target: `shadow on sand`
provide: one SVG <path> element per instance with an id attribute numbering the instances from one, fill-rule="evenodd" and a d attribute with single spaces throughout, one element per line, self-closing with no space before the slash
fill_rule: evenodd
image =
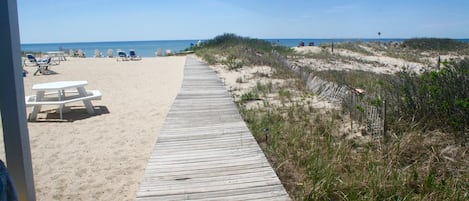
<path id="1" fill-rule="evenodd" d="M 105 106 L 95 106 L 93 107 L 95 112 L 95 114 L 88 114 L 85 107 L 83 106 L 69 106 L 63 108 L 63 116 L 61 120 L 60 118 L 60 114 L 58 110 L 54 109 L 42 111 L 38 114 L 37 119 L 34 121 L 28 121 L 31 122 L 37 123 L 54 122 L 72 122 L 85 119 L 91 118 L 105 114 L 109 114 L 110 113 L 107 107 Z"/>

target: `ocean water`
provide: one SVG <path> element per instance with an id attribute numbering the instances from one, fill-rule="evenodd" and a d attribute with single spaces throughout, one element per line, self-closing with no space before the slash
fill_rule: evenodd
<path id="1" fill-rule="evenodd" d="M 57 43 L 25 44 L 21 44 L 21 51 L 44 52 L 51 51 L 68 50 L 70 49 L 75 50 L 80 49 L 84 52 L 86 57 L 93 57 L 95 49 L 97 49 L 101 51 L 103 55 L 106 55 L 108 49 L 113 49 L 114 54 L 115 56 L 118 48 L 128 53 L 129 49 L 134 49 L 139 56 L 146 57 L 154 57 L 156 56 L 155 52 L 160 48 L 162 49 L 163 53 L 167 50 L 171 50 L 171 52 L 179 52 L 191 46 L 191 43 L 196 44 L 199 40 L 165 40 L 163 41 L 129 41 L 107 42 L 88 42 L 66 43 Z"/>
<path id="2" fill-rule="evenodd" d="M 130 49 L 135 49 L 138 55 L 144 57 L 154 57 L 157 50 L 161 47 L 163 53 L 170 49 L 173 53 L 182 51 L 192 45 L 190 44 L 197 44 L 198 40 L 194 40 L 171 40 L 149 41 L 129 41 L 107 42 L 90 42 L 68 43 L 63 43 L 21 44 L 22 51 L 42 52 L 63 50 L 74 49 L 72 50 L 82 49 L 87 57 L 93 57 L 95 49 L 100 50 L 105 55 L 108 49 L 113 49 L 115 56 L 117 48 L 127 52 Z M 400 42 L 406 39 L 397 39 L 399 38 L 391 39 L 388 38 L 384 39 L 313 39 L 303 39 L 265 39 L 267 41 L 289 47 L 294 47 L 298 45 L 300 41 L 304 42 L 306 46 L 313 42 L 315 46 L 325 43 L 329 44 L 333 42 L 335 43 L 344 42 L 374 42 L 378 41 L 383 42 Z M 469 39 L 456 39 L 465 42 L 469 42 Z"/>

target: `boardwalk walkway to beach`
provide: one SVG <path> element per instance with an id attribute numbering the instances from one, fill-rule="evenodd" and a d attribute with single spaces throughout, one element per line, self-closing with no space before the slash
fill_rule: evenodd
<path id="1" fill-rule="evenodd" d="M 136 200 L 140 201 L 154 200 L 291 200 L 250 132 L 241 118 L 231 97 L 213 70 L 189 56 L 186 61 L 182 87 L 166 119 L 146 169 Z"/>

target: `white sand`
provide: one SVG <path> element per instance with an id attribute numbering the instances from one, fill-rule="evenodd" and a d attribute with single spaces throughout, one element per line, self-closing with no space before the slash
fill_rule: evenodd
<path id="1" fill-rule="evenodd" d="M 382 53 L 371 50 L 368 50 L 376 55 L 370 56 L 359 53 L 339 48 L 335 48 L 334 53 L 345 57 L 349 57 L 357 59 L 363 62 L 346 62 L 339 60 L 330 61 L 328 62 L 309 58 L 296 60 L 300 65 L 305 66 L 311 66 L 315 70 L 359 70 L 366 71 L 383 74 L 392 74 L 401 71 L 404 66 L 410 70 L 416 72 L 423 68 L 427 66 L 428 64 L 412 62 L 406 61 L 402 59 L 389 57 L 382 54 Z M 298 53 L 303 54 L 309 54 L 307 53 L 317 54 L 323 51 L 329 52 L 329 49 L 323 49 L 317 46 L 305 46 L 303 47 L 294 47 L 293 50 Z M 368 47 L 362 47 L 366 49 Z"/>
<path id="2" fill-rule="evenodd" d="M 59 74 L 33 76 L 34 67 L 25 67 L 30 72 L 24 80 L 25 90 L 25 95 L 33 95 L 32 84 L 56 81 L 73 80 L 87 80 L 89 84 L 86 88 L 100 90 L 103 95 L 102 100 L 93 101 L 93 105 L 98 108 L 97 112 L 102 114 L 94 116 L 87 116 L 82 103 L 70 104 L 76 106 L 64 117 L 79 116 L 86 116 L 70 122 L 51 122 L 50 118 L 46 121 L 40 118 L 47 116 L 43 113 L 39 115 L 39 122 L 28 122 L 37 200 L 88 200 L 134 200 L 148 160 L 162 125 L 171 105 L 179 90 L 182 82 L 185 57 L 161 57 L 157 58 L 144 58 L 140 61 L 118 62 L 114 59 L 106 58 L 72 58 L 56 66 L 49 67 Z M 55 107 L 45 107 L 40 111 L 49 110 Z M 4 153 L 0 153 L 0 158 L 5 161 Z M 28 115 L 32 108 L 27 108 Z"/>
<path id="3" fill-rule="evenodd" d="M 252 91 L 256 91 L 257 86 L 260 85 L 266 86 L 270 83 L 272 86 L 273 92 L 264 95 L 262 92 L 257 92 L 261 99 L 256 101 L 251 101 L 245 104 L 247 109 L 260 108 L 264 108 L 264 99 L 268 100 L 269 103 L 277 106 L 284 104 L 276 90 L 286 87 L 289 88 L 291 93 L 297 93 L 289 87 L 295 80 L 277 79 L 272 77 L 274 69 L 268 66 L 243 66 L 242 68 L 235 70 L 228 70 L 228 67 L 224 65 L 211 65 L 210 67 L 214 70 L 223 82 L 227 90 L 231 93 L 235 100 L 239 100 L 242 95 Z M 316 96 L 309 97 L 293 98 L 294 99 L 302 99 L 302 102 L 309 102 L 311 107 L 319 109 L 324 109 L 339 108 L 339 105 L 326 99 L 323 99 Z M 291 100 L 294 101 L 301 101 L 299 100 Z"/>

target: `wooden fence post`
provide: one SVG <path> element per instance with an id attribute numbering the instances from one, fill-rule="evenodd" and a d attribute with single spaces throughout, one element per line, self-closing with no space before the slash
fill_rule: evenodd
<path id="1" fill-rule="evenodd" d="M 354 91 L 350 90 L 350 103 L 349 107 L 350 119 L 351 123 L 350 121 L 351 135 L 353 132 L 353 121 L 352 117 L 353 107 L 352 109 L 353 101 L 353 92 Z"/>
<path id="2" fill-rule="evenodd" d="M 386 109 L 387 105 L 385 98 L 383 101 L 383 118 L 382 116 L 383 120 L 383 137 L 386 137 L 387 128 L 386 117 L 387 114 L 386 113 L 387 107 Z"/>

